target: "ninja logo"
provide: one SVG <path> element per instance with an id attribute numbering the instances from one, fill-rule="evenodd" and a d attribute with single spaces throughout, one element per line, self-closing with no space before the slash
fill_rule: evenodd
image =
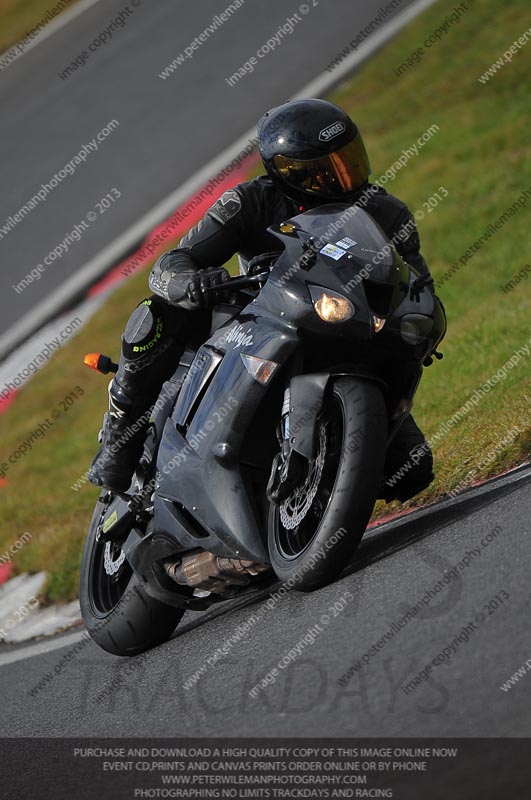
<path id="1" fill-rule="evenodd" d="M 253 336 L 250 332 L 251 329 L 244 331 L 242 325 L 238 324 L 235 328 L 232 328 L 226 336 L 226 340 L 230 342 L 235 342 L 235 348 L 248 345 L 252 345 L 254 341 Z"/>

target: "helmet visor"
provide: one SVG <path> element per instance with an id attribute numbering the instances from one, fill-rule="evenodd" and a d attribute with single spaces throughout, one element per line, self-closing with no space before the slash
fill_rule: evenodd
<path id="1" fill-rule="evenodd" d="M 355 191 L 367 181 L 370 171 L 370 167 L 363 140 L 359 136 L 335 152 L 312 160 L 301 160 L 281 155 L 275 155 L 273 161 L 279 176 L 285 184 L 307 193 L 329 198 L 337 198 Z"/>

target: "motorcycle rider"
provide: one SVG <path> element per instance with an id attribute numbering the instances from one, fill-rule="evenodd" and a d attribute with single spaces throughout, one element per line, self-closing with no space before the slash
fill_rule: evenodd
<path id="1" fill-rule="evenodd" d="M 266 174 L 226 191 L 174 249 L 161 256 L 154 265 L 148 282 L 154 294 L 137 305 L 125 327 L 118 370 L 109 387 L 109 406 L 100 435 L 101 447 L 87 475 L 93 483 L 119 492 L 126 491 L 141 453 L 150 408 L 159 394 L 162 382 L 171 376 L 186 345 L 201 343 L 208 337 L 211 307 L 226 297 L 228 273 L 222 266 L 237 252 L 243 272 L 251 258 L 279 248 L 279 242 L 266 228 L 328 201 L 360 205 L 376 220 L 406 262 L 426 275 L 429 269 L 420 253 L 420 243 L 413 217 L 405 204 L 368 180 L 371 169 L 360 131 L 346 113 L 334 104 L 314 98 L 287 102 L 267 112 L 258 123 L 259 148 Z M 414 462 L 401 478 L 382 492 L 384 499 L 406 500 L 421 491 L 433 480 L 432 455 L 419 428 L 409 414 L 389 448 L 385 468 L 386 479 L 394 475 L 415 454 Z"/>

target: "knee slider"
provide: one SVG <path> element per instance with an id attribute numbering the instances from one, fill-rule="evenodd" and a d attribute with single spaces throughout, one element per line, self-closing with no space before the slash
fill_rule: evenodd
<path id="1" fill-rule="evenodd" d="M 164 331 L 164 321 L 156 304 L 150 298 L 143 301 L 135 308 L 128 321 L 123 336 L 123 351 L 126 358 L 131 359 L 138 358 L 150 351 L 161 341 Z"/>

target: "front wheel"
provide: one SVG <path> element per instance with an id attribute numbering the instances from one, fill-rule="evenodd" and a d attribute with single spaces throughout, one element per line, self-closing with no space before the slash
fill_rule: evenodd
<path id="1" fill-rule="evenodd" d="M 313 590 L 325 585 L 340 573 L 359 543 L 370 518 L 382 479 L 387 439 L 387 414 L 382 392 L 376 385 L 366 380 L 348 376 L 333 379 L 329 385 L 322 413 L 317 422 L 318 445 L 316 458 L 311 461 L 307 479 L 281 505 L 272 505 L 270 509 L 268 539 L 270 558 L 274 571 L 280 580 L 299 590 Z"/>
<path id="2" fill-rule="evenodd" d="M 90 635 L 101 648 L 110 653 L 121 656 L 134 656 L 168 640 L 184 613 L 181 609 L 168 606 L 149 596 L 125 559 L 125 555 L 118 545 L 98 541 L 96 535 L 106 506 L 101 499 L 106 492 L 102 492 L 91 520 L 82 559 L 80 578 L 80 603 L 82 618 Z"/>

